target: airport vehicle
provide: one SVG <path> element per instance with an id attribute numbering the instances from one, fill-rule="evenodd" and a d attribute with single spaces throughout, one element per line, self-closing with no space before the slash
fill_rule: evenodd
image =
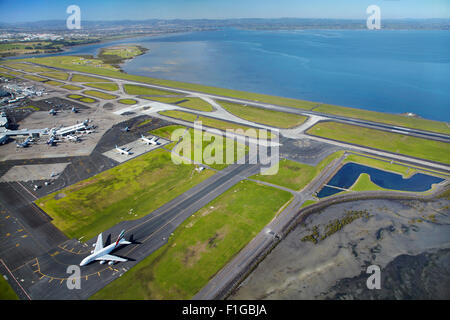
<path id="1" fill-rule="evenodd" d="M 3 134 L 4 135 L 0 135 L 0 144 L 4 144 L 8 141 L 9 137 L 8 136 Z"/>
<path id="2" fill-rule="evenodd" d="M 125 132 L 129 132 L 130 130 L 128 126 L 126 127 L 121 129 L 121 131 Z"/>
<path id="3" fill-rule="evenodd" d="M 71 111 L 74 113 L 78 113 L 78 109 L 77 109 L 74 107 L 72 107 Z"/>
<path id="4" fill-rule="evenodd" d="M 73 142 L 79 142 L 80 140 L 80 138 L 78 136 L 74 135 L 68 135 L 64 137 L 66 138 L 66 139 Z"/>
<path id="5" fill-rule="evenodd" d="M 61 141 L 59 140 L 57 140 L 55 136 L 52 136 L 48 139 L 47 144 L 51 146 L 56 146 L 56 143 Z"/>
<path id="6" fill-rule="evenodd" d="M 111 252 L 119 247 L 118 246 L 131 244 L 132 242 L 124 240 L 124 236 L 125 230 L 122 230 L 117 239 L 114 243 L 112 243 L 105 248 L 103 244 L 102 233 L 99 234 L 96 243 L 92 246 L 96 247 L 91 251 L 91 255 L 85 258 L 81 261 L 80 266 L 84 266 L 94 261 L 100 261 L 100 265 L 105 263 L 108 262 L 108 265 L 112 265 L 116 262 L 123 262 L 128 261 L 127 259 L 112 255 L 109 253 Z"/>
<path id="7" fill-rule="evenodd" d="M 55 109 L 51 109 L 49 112 L 49 114 L 53 115 L 53 116 L 57 114 L 57 111 Z"/>
<path id="8" fill-rule="evenodd" d="M 154 145 L 158 145 L 160 143 L 156 141 L 159 139 L 156 137 L 154 137 L 150 139 L 146 137 L 143 135 L 141 135 L 141 140 L 148 145 L 150 144 Z"/>
<path id="9" fill-rule="evenodd" d="M 21 143 L 16 143 L 16 146 L 21 148 L 25 148 L 29 146 L 29 145 L 32 140 L 29 136 L 26 140 Z"/>
<path id="10" fill-rule="evenodd" d="M 129 155 L 132 153 L 128 152 L 132 149 L 131 148 L 127 149 L 123 148 L 119 148 L 116 144 L 115 148 L 117 152 L 118 151 L 120 154 Z"/>

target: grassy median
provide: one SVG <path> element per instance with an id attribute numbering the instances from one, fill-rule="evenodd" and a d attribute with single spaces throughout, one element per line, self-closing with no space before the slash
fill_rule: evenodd
<path id="1" fill-rule="evenodd" d="M 220 105 L 224 108 L 229 112 L 240 118 L 257 123 L 279 128 L 289 128 L 297 126 L 303 124 L 307 117 L 299 115 L 260 108 L 249 106 L 223 101 L 218 101 Z"/>
<path id="2" fill-rule="evenodd" d="M 258 174 L 251 177 L 253 179 L 267 182 L 294 190 L 300 190 L 307 186 L 324 168 L 334 160 L 340 158 L 344 153 L 344 151 L 339 151 L 330 155 L 324 159 L 317 165 L 313 166 L 286 159 L 281 159 L 278 165 L 279 165 L 278 173 L 274 175 L 266 175 Z"/>
<path id="3" fill-rule="evenodd" d="M 247 136 L 255 138 L 258 137 L 258 129 L 235 123 L 221 120 L 204 116 L 198 116 L 195 114 L 187 112 L 176 110 L 160 111 L 159 114 L 177 119 L 183 120 L 191 122 L 197 121 L 201 121 L 203 126 L 214 128 L 225 131 L 228 130 L 243 130 L 243 134 Z M 271 132 L 267 132 L 269 138 L 273 137 L 272 136 Z"/>
<path id="4" fill-rule="evenodd" d="M 378 149 L 400 154 L 447 164 L 450 164 L 450 144 L 444 142 L 436 141 L 395 133 L 335 122 L 320 122 L 307 131 L 307 133 L 313 135 L 359 145 L 366 147 Z"/>

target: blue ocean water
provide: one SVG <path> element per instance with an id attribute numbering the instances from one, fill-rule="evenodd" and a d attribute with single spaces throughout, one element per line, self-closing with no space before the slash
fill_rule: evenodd
<path id="1" fill-rule="evenodd" d="M 369 175 L 372 182 L 381 187 L 387 189 L 404 191 L 421 192 L 429 190 L 433 184 L 440 183 L 444 179 L 420 173 L 417 173 L 405 180 L 400 174 L 393 173 L 354 163 L 347 163 L 338 171 L 328 183 L 327 185 L 347 189 L 351 187 L 362 173 L 365 173 Z M 331 188 L 326 186 L 320 190 L 317 196 L 321 198 L 342 192 L 342 190 Z"/>
<path id="2" fill-rule="evenodd" d="M 122 69 L 129 73 L 153 77 L 295 98 L 391 113 L 413 112 L 425 118 L 450 122 L 450 31 L 436 30 L 432 31 L 414 30 L 312 30 L 290 31 L 251 31 L 232 29 L 215 31 L 199 32 L 159 37 L 147 37 L 123 40 L 74 48 L 65 54 L 96 54 L 100 47 L 121 43 L 136 43 L 148 48 L 149 52 L 124 64 Z"/>

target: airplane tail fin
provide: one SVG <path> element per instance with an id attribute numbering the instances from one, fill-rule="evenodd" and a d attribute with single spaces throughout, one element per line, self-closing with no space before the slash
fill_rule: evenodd
<path id="1" fill-rule="evenodd" d="M 124 238 L 125 230 L 122 230 L 118 237 L 116 241 L 116 245 L 115 243 L 116 247 L 123 238 Z M 125 241 L 122 241 L 121 244 L 125 244 Z"/>

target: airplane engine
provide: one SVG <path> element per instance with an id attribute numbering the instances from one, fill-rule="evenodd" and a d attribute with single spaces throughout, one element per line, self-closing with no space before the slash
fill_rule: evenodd
<path id="1" fill-rule="evenodd" d="M 108 265 L 110 265 L 110 266 L 114 264 L 114 261 L 110 261 L 109 260 Z"/>
<path id="2" fill-rule="evenodd" d="M 106 261 L 105 260 L 101 260 L 100 263 L 101 264 L 105 264 Z"/>

